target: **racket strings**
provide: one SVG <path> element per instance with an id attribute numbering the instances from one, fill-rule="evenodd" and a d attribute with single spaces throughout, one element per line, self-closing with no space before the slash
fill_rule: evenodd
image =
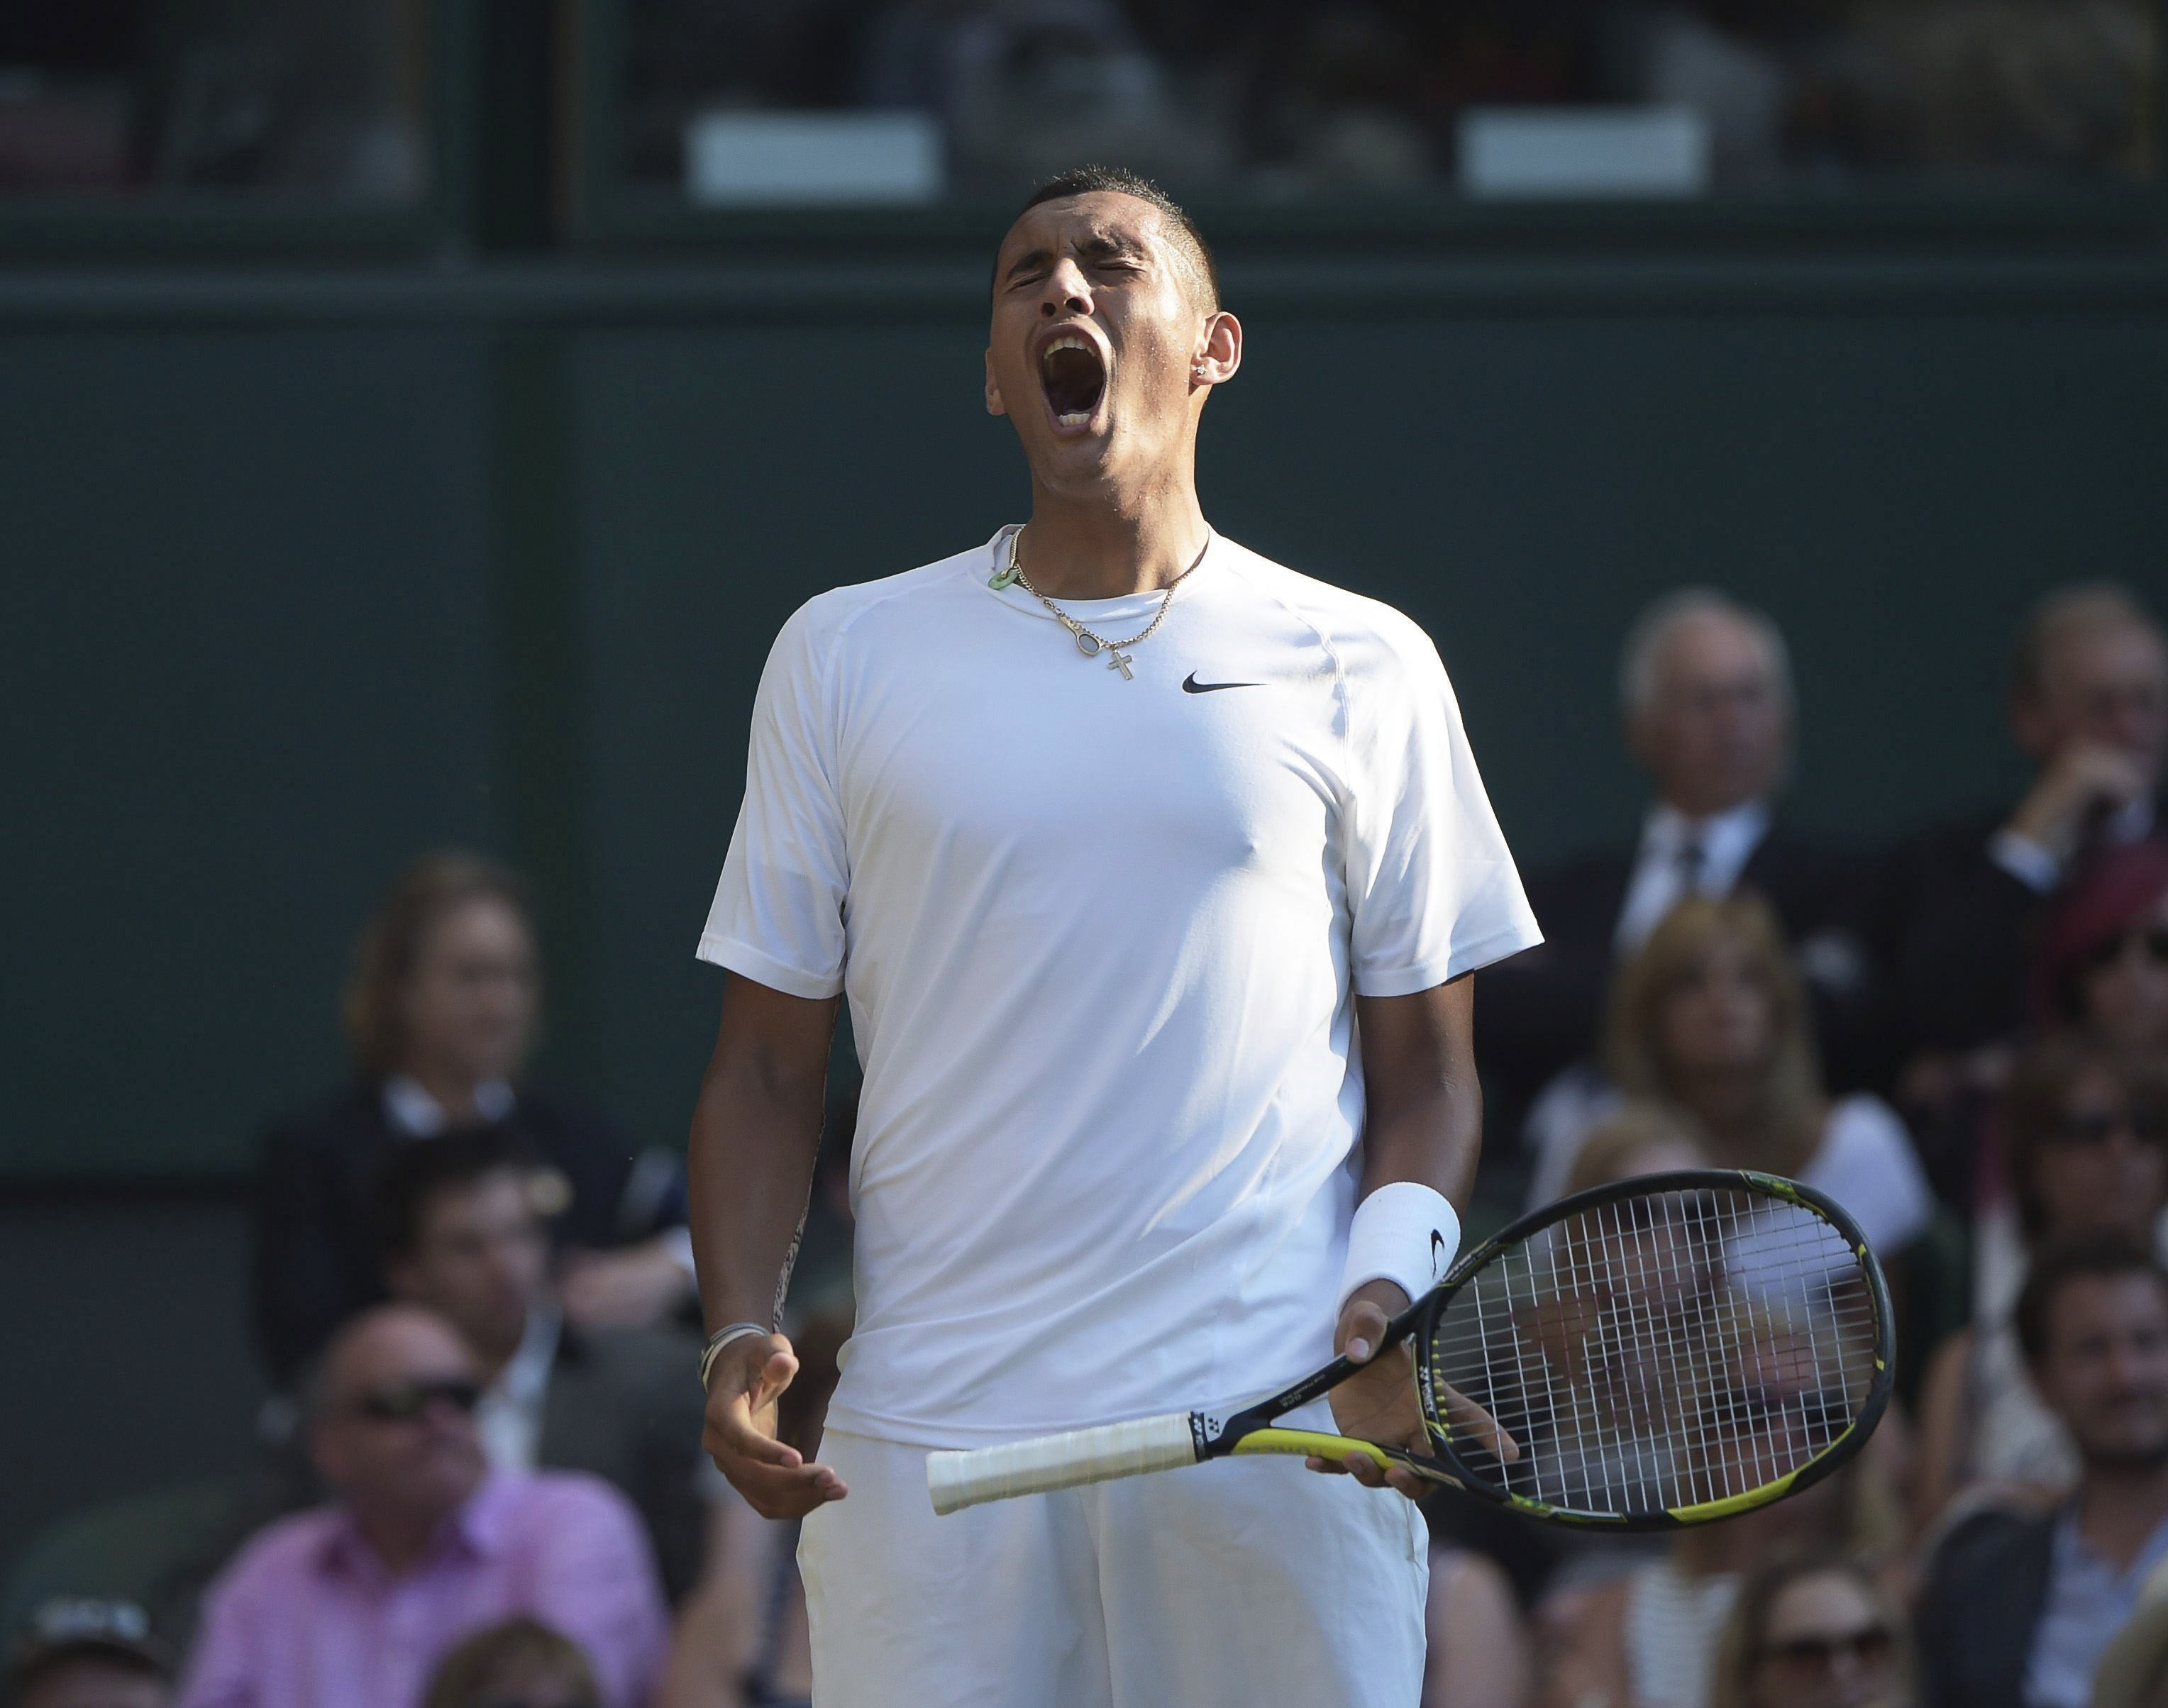
<path id="1" fill-rule="evenodd" d="M 1520 1445 L 1521 1458 L 1506 1465 L 1457 1433 L 1459 1456 L 1511 1491 L 1554 1507 L 1650 1514 L 1747 1493 L 1795 1472 L 1832 1448 L 1863 1411 L 1874 1382 L 1878 1313 L 1862 1261 L 1835 1228 L 1809 1207 L 1743 1191 L 1702 1189 L 1613 1200 L 1554 1225 L 1497 1258 L 1447 1303 L 1426 1346 L 1432 1376 L 1482 1406 Z"/>

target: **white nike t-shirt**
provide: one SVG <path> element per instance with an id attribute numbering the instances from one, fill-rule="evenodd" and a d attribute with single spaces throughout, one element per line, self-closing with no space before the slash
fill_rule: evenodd
<path id="1" fill-rule="evenodd" d="M 1435 649 L 1417 626 L 1388 607 L 1292 572 L 1216 536 L 1154 636 L 1129 650 L 1133 681 L 1077 646 L 1024 589 L 988 587 L 1007 529 L 988 545 L 895 577 L 821 594 L 789 619 L 773 649 L 755 701 L 746 796 L 699 953 L 746 978 L 807 999 L 846 992 L 864 1072 L 852 1171 L 858 1318 L 829 1417 L 833 1427 L 903 1442 L 959 1446 L 1237 1399 L 1289 1382 L 1329 1355 L 1335 1297 L 1358 1180 L 1363 1101 L 1352 996 L 1414 994 L 1539 941 Z M 1065 607 L 1104 637 L 1134 635 L 1159 607 L 1157 593 Z"/>

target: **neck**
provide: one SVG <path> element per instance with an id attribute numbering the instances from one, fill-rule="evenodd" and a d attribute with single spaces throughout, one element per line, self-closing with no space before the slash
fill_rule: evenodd
<path id="1" fill-rule="evenodd" d="M 1706 1074 L 1685 1082 L 1680 1088 L 1680 1101 L 1690 1109 L 1719 1148 L 1753 1147 L 1760 1136 L 1762 1074 L 1757 1071 L 1722 1072 Z"/>
<path id="2" fill-rule="evenodd" d="M 2152 1534 L 2168 1517 L 2168 1463 L 2146 1468 L 2088 1467 L 2079 1490 L 2078 1530 L 2089 1547 L 2120 1570 L 2133 1563 Z"/>
<path id="3" fill-rule="evenodd" d="M 1691 1578 L 1749 1570 L 1767 1547 L 1767 1541 L 1756 1525 L 1731 1523 L 1695 1526 L 1681 1532 L 1672 1544 L 1671 1562 L 1681 1573 Z"/>
<path id="4" fill-rule="evenodd" d="M 1716 820 L 1751 805 L 1756 798 L 1713 803 L 1704 800 L 1688 804 L 1683 800 L 1666 794 L 1662 797 L 1665 804 L 1697 830 L 1705 828 Z"/>
<path id="5" fill-rule="evenodd" d="M 1073 496 L 1055 493 L 1034 479 L 1031 518 L 1020 547 L 1020 561 L 1035 587 L 1049 597 L 1077 599 L 1112 598 L 1164 588 L 1191 567 L 1204 549 L 1210 533 L 1187 470 L 1143 492 L 1109 500 L 1102 496 Z"/>
<path id="6" fill-rule="evenodd" d="M 523 1323 L 520 1332 L 507 1343 L 486 1345 L 470 1338 L 470 1343 L 481 1367 L 480 1374 L 482 1386 L 487 1387 L 494 1385 L 518 1352 L 525 1337 Z"/>
<path id="7" fill-rule="evenodd" d="M 406 1511 L 364 1513 L 354 1513 L 356 1529 L 391 1576 L 403 1576 L 420 1563 L 445 1515 Z"/>
<path id="8" fill-rule="evenodd" d="M 448 1123 L 455 1126 L 471 1124 L 478 1119 L 475 1095 L 481 1082 L 467 1075 L 450 1071 L 431 1064 L 413 1064 L 402 1070 L 425 1090 L 443 1112 Z"/>

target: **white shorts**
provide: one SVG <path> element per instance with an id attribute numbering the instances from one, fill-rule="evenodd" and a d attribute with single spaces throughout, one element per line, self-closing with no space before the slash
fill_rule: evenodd
<path id="1" fill-rule="evenodd" d="M 816 1708 L 1247 1708 L 1283 1704 L 1335 1708 L 1418 1708 L 1424 1665 L 1428 1533 L 1419 1511 L 1400 1494 L 1310 1472 L 1292 1456 L 1235 1460 L 980 1506 L 937 1519 L 926 1490 L 924 1449 L 832 1431 L 818 1453 L 842 1477 L 849 1493 L 804 1520 L 799 1556 L 810 1620 Z"/>

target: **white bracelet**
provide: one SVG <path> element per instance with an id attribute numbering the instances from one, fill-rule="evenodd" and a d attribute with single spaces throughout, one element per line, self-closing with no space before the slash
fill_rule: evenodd
<path id="1" fill-rule="evenodd" d="M 1355 1290 L 1371 1281 L 1385 1279 L 1400 1286 L 1411 1303 L 1442 1281 L 1457 1254 L 1460 1239 L 1460 1222 L 1450 1202 L 1434 1189 L 1417 1182 L 1396 1180 L 1379 1186 L 1357 1205 L 1351 1224 L 1340 1294 L 1341 1309 Z"/>
<path id="2" fill-rule="evenodd" d="M 756 1335 L 768 1335 L 774 1331 L 766 1326 L 752 1323 L 738 1323 L 725 1326 L 707 1339 L 699 1360 L 699 1379 L 704 1391 L 707 1389 L 715 1364 L 720 1353 L 729 1345 L 737 1340 Z"/>

